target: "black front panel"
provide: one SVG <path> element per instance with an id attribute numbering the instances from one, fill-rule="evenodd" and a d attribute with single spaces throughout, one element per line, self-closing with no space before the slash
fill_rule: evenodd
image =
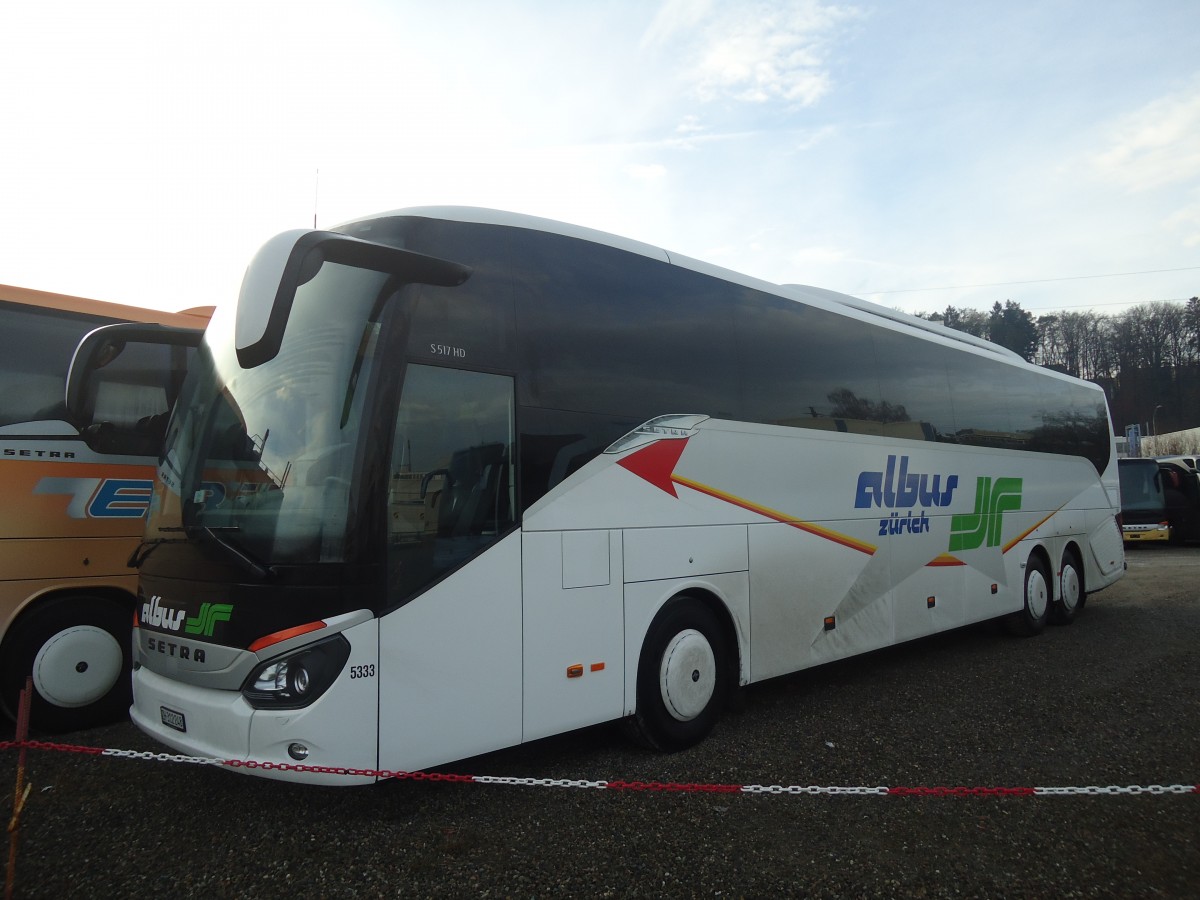
<path id="1" fill-rule="evenodd" d="M 161 577 L 142 571 L 139 589 L 139 623 L 141 630 L 187 646 L 210 644 L 246 649 L 260 639 L 277 632 L 364 608 L 372 608 L 381 591 L 380 585 L 360 580 L 367 572 L 341 573 L 352 577 L 345 581 L 327 568 L 321 583 L 314 584 L 303 572 L 287 573 L 273 581 L 260 584 L 234 582 L 204 582 Z M 169 644 L 161 652 L 171 652 Z"/>

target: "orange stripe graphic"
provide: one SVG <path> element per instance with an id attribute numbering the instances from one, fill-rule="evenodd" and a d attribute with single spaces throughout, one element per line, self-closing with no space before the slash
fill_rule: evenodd
<path id="1" fill-rule="evenodd" d="M 1043 525 L 1059 511 L 1063 508 L 1061 507 L 1057 510 L 1053 511 L 1033 526 L 1003 546 L 1001 554 L 1005 554 L 1020 542 Z"/>
<path id="2" fill-rule="evenodd" d="M 764 507 L 706 485 L 672 474 L 671 481 L 675 483 L 765 517 L 871 556 L 876 552 L 877 547 L 836 531 L 811 523 L 802 521 L 779 511 Z"/>

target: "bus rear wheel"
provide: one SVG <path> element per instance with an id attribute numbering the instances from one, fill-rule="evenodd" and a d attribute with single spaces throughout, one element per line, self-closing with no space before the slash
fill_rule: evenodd
<path id="1" fill-rule="evenodd" d="M 1061 566 L 1058 597 L 1053 601 L 1050 612 L 1050 623 L 1062 625 L 1070 624 L 1084 605 L 1086 596 L 1084 589 L 1083 572 L 1076 555 L 1071 549 L 1064 554 Z"/>
<path id="2" fill-rule="evenodd" d="M 1024 600 L 1022 609 L 1008 616 L 1006 624 L 1011 633 L 1021 636 L 1032 636 L 1042 632 L 1048 621 L 1052 595 L 1051 581 L 1046 563 L 1038 555 L 1031 555 L 1025 567 L 1024 588 Z"/>
<path id="3" fill-rule="evenodd" d="M 668 603 L 654 619 L 644 642 L 638 668 L 635 715 L 628 721 L 628 729 L 635 740 L 653 749 L 668 752 L 683 750 L 698 743 L 709 734 L 720 715 L 729 690 L 729 655 L 725 635 L 715 614 L 695 598 L 681 595 Z"/>
<path id="4" fill-rule="evenodd" d="M 9 716 L 15 720 L 27 676 L 32 675 L 34 687 L 30 711 L 30 726 L 38 731 L 58 733 L 89 728 L 117 720 L 127 713 L 131 700 L 130 670 L 132 630 L 130 613 L 119 604 L 105 598 L 85 595 L 64 595 L 38 603 L 19 617 L 5 637 L 0 673 L 0 702 Z"/>

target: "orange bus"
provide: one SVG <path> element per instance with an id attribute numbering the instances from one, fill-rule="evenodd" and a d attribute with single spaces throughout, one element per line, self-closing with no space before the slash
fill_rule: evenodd
<path id="1" fill-rule="evenodd" d="M 209 307 L 170 313 L 0 284 L 0 605 L 0 711 L 13 718 L 26 676 L 33 675 L 32 725 L 43 731 L 66 731 L 89 727 L 124 716 L 130 704 L 130 634 L 138 573 L 128 564 L 141 539 L 163 427 L 186 370 L 187 361 L 213 310 Z M 72 366 L 106 367 L 104 386 L 93 396 L 68 397 L 68 381 Z"/>

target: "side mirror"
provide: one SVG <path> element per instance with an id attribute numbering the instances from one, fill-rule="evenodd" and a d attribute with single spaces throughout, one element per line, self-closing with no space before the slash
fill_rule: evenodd
<path id="1" fill-rule="evenodd" d="M 199 347 L 203 330 L 142 323 L 122 323 L 100 327 L 85 335 L 76 349 L 69 368 L 64 399 L 68 415 L 89 444 L 99 452 L 150 455 L 156 452 L 163 431 L 152 420 L 164 425 L 186 373 L 187 351 Z"/>

